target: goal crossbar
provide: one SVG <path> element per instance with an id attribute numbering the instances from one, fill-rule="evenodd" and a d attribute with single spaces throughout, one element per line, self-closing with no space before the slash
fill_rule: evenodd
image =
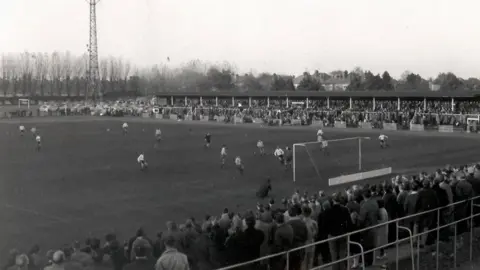
<path id="1" fill-rule="evenodd" d="M 322 142 L 314 141 L 310 141 L 312 142 L 294 143 L 293 146 L 293 163 L 292 167 L 293 175 L 293 181 L 296 182 L 296 147 L 304 147 L 309 158 L 318 176 L 320 177 L 320 172 L 317 166 L 311 153 L 306 146 L 308 145 L 315 144 L 319 144 Z M 354 141 L 358 141 L 358 170 L 361 171 L 362 169 L 362 146 L 361 144 L 362 140 L 367 140 L 372 139 L 369 137 L 350 137 L 346 138 L 344 138 L 328 140 L 325 141 L 329 143 L 331 142 Z"/>

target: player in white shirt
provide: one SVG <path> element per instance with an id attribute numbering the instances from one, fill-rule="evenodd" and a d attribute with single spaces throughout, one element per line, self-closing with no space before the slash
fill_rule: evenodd
<path id="1" fill-rule="evenodd" d="M 222 169 L 225 165 L 227 156 L 227 149 L 226 145 L 222 145 L 221 151 L 220 156 L 221 154 L 221 167 Z"/>
<path id="2" fill-rule="evenodd" d="M 31 130 L 32 135 L 35 137 L 37 133 L 37 131 L 35 127 L 32 127 Z"/>
<path id="3" fill-rule="evenodd" d="M 123 132 L 123 134 L 126 135 L 128 131 L 128 125 L 125 121 L 125 124 L 124 122 L 122 126 Z"/>
<path id="4" fill-rule="evenodd" d="M 388 142 L 387 144 L 388 136 L 381 134 L 379 137 L 380 144 L 381 148 L 389 147 L 388 146 Z"/>
<path id="5" fill-rule="evenodd" d="M 36 150 L 39 151 L 40 151 L 41 147 L 41 139 L 40 135 L 37 135 L 35 139 L 37 143 Z"/>
<path id="6" fill-rule="evenodd" d="M 244 166 L 240 157 L 238 156 L 237 156 L 234 161 L 238 171 L 239 171 L 240 175 L 243 175 L 244 171 Z"/>
<path id="7" fill-rule="evenodd" d="M 140 165 L 142 171 L 146 169 L 148 166 L 147 162 L 146 161 L 143 153 L 138 156 L 137 161 Z"/>
<path id="8" fill-rule="evenodd" d="M 155 134 L 155 136 L 156 142 L 154 147 L 157 148 L 158 148 L 158 146 L 159 144 L 162 139 L 161 131 L 160 129 L 156 129 Z"/>
<path id="9" fill-rule="evenodd" d="M 259 151 L 260 155 L 265 155 L 265 152 L 264 145 L 263 141 L 259 140 L 258 139 L 257 146 L 257 147 Z"/>
<path id="10" fill-rule="evenodd" d="M 274 152 L 274 156 L 279 160 L 282 165 L 284 164 L 284 152 L 278 145 Z"/>
<path id="11" fill-rule="evenodd" d="M 19 127 L 20 134 L 22 137 L 25 131 L 25 127 L 22 125 L 20 126 Z"/>
<path id="12" fill-rule="evenodd" d="M 317 142 L 319 142 L 321 146 L 321 148 L 324 152 L 327 156 L 328 154 L 327 148 L 328 146 L 328 141 L 326 139 L 324 135 L 324 133 L 320 128 L 317 132 Z"/>

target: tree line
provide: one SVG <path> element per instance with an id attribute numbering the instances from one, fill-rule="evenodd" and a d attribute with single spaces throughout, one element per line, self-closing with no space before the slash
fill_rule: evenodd
<path id="1" fill-rule="evenodd" d="M 480 80 L 476 78 L 463 79 L 452 73 L 441 73 L 435 78 L 424 78 L 412 72 L 405 71 L 398 80 L 391 77 L 388 71 L 378 74 L 374 74 L 370 71 L 357 67 L 350 71 L 339 70 L 328 72 L 305 72 L 299 76 L 270 73 L 253 74 L 252 72 L 239 75 L 234 65 L 228 62 L 213 64 L 195 59 L 177 68 L 170 67 L 168 62 L 147 68 L 142 68 L 132 65 L 130 61 L 117 57 L 108 57 L 99 59 L 99 84 L 104 94 L 115 93 L 134 93 L 140 95 L 149 95 L 161 92 L 179 91 L 188 92 L 227 91 L 324 91 L 337 89 L 333 85 L 344 85 L 343 90 L 356 91 L 382 90 L 387 91 L 428 91 L 432 89 L 443 91 L 472 90 L 480 90 Z M 0 95 L 9 96 L 21 95 L 26 96 L 80 96 L 88 94 L 88 55 L 75 56 L 68 52 L 38 53 L 25 52 L 17 54 L 2 54 L 0 61 Z"/>

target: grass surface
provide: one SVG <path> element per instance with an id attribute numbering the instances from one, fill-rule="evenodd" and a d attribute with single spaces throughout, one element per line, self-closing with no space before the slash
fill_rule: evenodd
<path id="1" fill-rule="evenodd" d="M 321 189 L 331 190 L 326 181 L 330 177 L 358 171 L 358 141 L 348 141 L 330 144 L 330 157 L 325 157 L 314 145 L 310 148 L 312 159 L 302 150 L 297 151 L 298 165 L 297 183 L 293 183 L 291 171 L 286 172 L 271 154 L 275 145 L 286 146 L 295 143 L 315 140 L 315 130 L 311 128 L 266 128 L 241 126 L 156 122 L 133 119 L 114 119 L 95 121 L 85 121 L 74 118 L 65 118 L 58 120 L 45 119 L 42 123 L 35 119 L 26 119 L 21 122 L 28 129 L 35 125 L 43 138 L 43 150 L 35 153 L 35 142 L 30 134 L 20 137 L 18 131 L 19 122 L 8 121 L 0 123 L 0 243 L 1 255 L 13 247 L 25 249 L 37 242 L 45 249 L 84 239 L 90 235 L 103 238 L 106 232 L 116 232 L 122 240 L 131 236 L 139 226 L 143 226 L 149 235 L 164 230 L 166 220 L 182 222 L 191 215 L 201 220 L 206 213 L 216 215 L 225 207 L 238 211 L 254 208 L 256 203 L 255 192 L 268 176 L 272 178 L 273 191 L 272 196 L 277 199 L 291 195 L 294 189 L 307 190 L 312 194 Z M 364 170 L 391 166 L 397 170 L 428 167 L 477 161 L 480 148 L 480 141 L 473 136 L 432 134 L 403 132 L 389 133 L 391 148 L 380 149 L 377 139 L 379 131 L 325 129 L 328 139 L 369 136 L 373 139 L 362 141 L 362 161 Z M 223 171 L 219 167 L 219 153 L 221 144 L 229 146 L 229 165 Z M 245 163 L 245 175 L 240 178 L 233 165 L 233 157 L 240 155 Z M 150 167 L 147 172 L 140 172 L 136 159 L 140 152 L 144 152 Z M 254 154 L 257 139 L 263 140 L 270 155 L 262 157 Z M 164 140 L 158 150 L 154 149 L 154 131 L 158 126 L 162 129 Z M 212 149 L 203 149 L 203 137 L 206 132 L 212 133 Z M 130 127 L 128 136 L 123 136 L 120 127 L 122 121 L 128 121 Z M 317 177 L 311 161 L 318 165 L 321 178 Z"/>

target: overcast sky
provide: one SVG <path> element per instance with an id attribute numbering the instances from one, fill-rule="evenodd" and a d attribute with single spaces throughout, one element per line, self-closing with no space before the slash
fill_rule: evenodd
<path id="1" fill-rule="evenodd" d="M 195 58 L 212 62 L 227 61 L 234 63 L 239 72 L 264 71 L 295 75 L 316 69 L 327 72 L 335 69 L 350 70 L 357 66 L 377 72 L 389 71 L 396 78 L 406 69 L 427 77 L 434 77 L 440 72 L 451 71 L 463 77 L 480 77 L 480 0 L 345 0 L 337 1 L 315 0 L 103 0 L 97 6 L 99 53 L 101 57 L 112 55 L 127 58 L 137 65 L 142 66 L 165 62 L 168 56 L 171 60 L 170 65 L 176 66 Z M 19 52 L 27 50 L 33 52 L 70 51 L 78 55 L 85 51 L 89 36 L 89 5 L 83 0 L 1 0 L 0 17 L 0 52 Z"/>

